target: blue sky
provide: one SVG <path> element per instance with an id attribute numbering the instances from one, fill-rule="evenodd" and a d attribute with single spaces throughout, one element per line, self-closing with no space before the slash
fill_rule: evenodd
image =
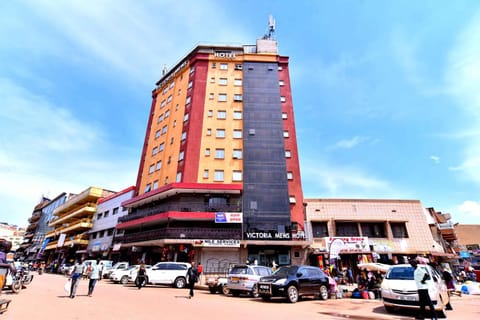
<path id="1" fill-rule="evenodd" d="M 151 93 L 164 65 L 171 67 L 199 43 L 252 44 L 267 31 L 269 13 L 274 15 L 280 54 L 290 56 L 290 70 L 304 194 L 306 198 L 352 198 L 419 199 L 424 206 L 451 213 L 456 223 L 480 223 L 480 3 L 476 1 L 362 1 L 354 0 L 332 1 L 202 1 L 89 0 L 0 1 L 0 204 L 0 221 L 24 226 L 42 195 L 54 197 L 63 192 L 79 193 L 91 185 L 119 191 L 135 183 L 151 98 Z"/>

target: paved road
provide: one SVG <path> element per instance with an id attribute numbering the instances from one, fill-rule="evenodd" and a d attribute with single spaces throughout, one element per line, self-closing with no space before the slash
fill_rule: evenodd
<path id="1" fill-rule="evenodd" d="M 97 285 L 93 297 L 87 297 L 87 281 L 82 279 L 75 299 L 70 299 L 63 289 L 66 278 L 60 275 L 44 274 L 36 275 L 29 287 L 16 295 L 3 290 L 2 298 L 12 299 L 9 310 L 0 316 L 0 320 L 49 320 L 53 319 L 68 320 L 111 320 L 123 320 L 164 319 L 187 320 L 210 319 L 249 320 L 266 319 L 270 320 L 295 319 L 340 319 L 363 320 L 412 319 L 413 315 L 408 313 L 392 315 L 386 314 L 380 300 L 367 300 L 345 299 L 323 301 L 310 299 L 306 299 L 295 304 L 290 304 L 278 299 L 268 303 L 248 297 L 234 297 L 217 294 L 213 295 L 204 290 L 196 290 L 194 299 L 188 299 L 188 290 L 157 286 L 150 286 L 139 290 L 132 286 L 125 286 L 104 280 Z M 448 319 L 480 319 L 480 296 L 464 296 L 452 298 L 455 310 L 448 312 Z"/>

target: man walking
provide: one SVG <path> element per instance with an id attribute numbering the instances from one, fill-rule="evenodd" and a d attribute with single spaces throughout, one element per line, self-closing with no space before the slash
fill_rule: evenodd
<path id="1" fill-rule="evenodd" d="M 420 308 L 419 313 L 416 319 L 424 319 L 426 306 L 428 306 L 430 314 L 432 320 L 437 320 L 436 313 L 432 302 L 429 295 L 428 288 L 428 282 L 427 282 L 430 278 L 426 268 L 418 267 L 418 261 L 414 259 L 410 260 L 410 264 L 414 269 L 414 278 L 417 288 L 419 299 Z"/>
<path id="2" fill-rule="evenodd" d="M 83 270 L 83 266 L 77 260 L 74 266 L 73 266 L 70 278 L 71 279 L 70 298 L 74 298 L 76 294 L 76 290 L 78 286 Z"/>
<path id="3" fill-rule="evenodd" d="M 100 274 L 99 266 L 99 262 L 98 260 L 96 264 L 90 262 L 90 272 L 89 277 L 88 296 L 91 297 L 92 297 L 93 291 L 96 284 L 99 278 Z"/>
<path id="4" fill-rule="evenodd" d="M 191 262 L 191 267 L 188 269 L 187 274 L 188 283 L 189 289 L 189 299 L 191 299 L 194 295 L 194 286 L 195 284 L 198 280 L 198 270 L 195 264 L 195 260 Z"/>

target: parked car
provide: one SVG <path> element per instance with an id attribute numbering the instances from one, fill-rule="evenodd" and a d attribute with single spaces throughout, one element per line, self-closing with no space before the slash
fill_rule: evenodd
<path id="1" fill-rule="evenodd" d="M 66 275 L 68 274 L 70 269 L 72 265 L 68 263 L 64 263 L 63 265 L 62 263 L 58 269 L 58 273 Z"/>
<path id="2" fill-rule="evenodd" d="M 111 275 L 114 271 L 119 270 L 127 270 L 130 265 L 129 262 L 117 262 L 109 269 L 103 272 L 103 277 L 106 278 L 110 278 Z"/>
<path id="3" fill-rule="evenodd" d="M 206 282 L 209 289 L 210 293 L 214 294 L 218 292 L 218 293 L 222 293 L 226 296 L 229 292 L 229 288 L 228 290 L 227 281 L 228 283 L 227 277 L 213 276 L 212 277 L 208 277 Z"/>
<path id="4" fill-rule="evenodd" d="M 329 296 L 329 288 L 330 288 L 328 276 L 318 267 L 303 265 L 294 265 L 290 266 L 283 266 L 279 268 L 270 276 L 262 277 L 258 283 L 258 292 L 264 301 L 268 301 L 273 297 L 285 297 L 289 302 L 293 303 L 297 302 L 300 297 L 307 296 L 311 296 L 318 297 L 323 300 L 327 300 Z"/>
<path id="5" fill-rule="evenodd" d="M 191 265 L 190 263 L 178 262 L 159 262 L 147 270 L 146 281 L 147 284 L 160 284 L 171 285 L 177 288 L 182 288 L 186 287 L 187 283 L 187 272 Z"/>
<path id="6" fill-rule="evenodd" d="M 414 278 L 414 268 L 409 264 L 402 264 L 391 266 L 381 284 L 381 293 L 385 309 L 390 313 L 394 312 L 396 308 L 419 309 L 419 299 L 416 284 Z M 445 310 L 449 301 L 449 297 L 446 285 L 441 276 L 435 269 L 428 265 L 418 264 L 417 268 L 425 268 L 429 276 L 432 281 L 428 281 L 429 287 L 428 291 L 433 304 L 437 313 L 441 317 L 445 317 Z"/>
<path id="7" fill-rule="evenodd" d="M 249 294 L 253 297 L 258 297 L 257 283 L 261 277 L 268 276 L 272 274 L 271 268 L 266 266 L 252 265 L 248 265 L 237 265 L 233 266 L 229 273 L 227 277 L 227 288 L 233 296 L 238 296 L 243 293 Z"/>
<path id="8" fill-rule="evenodd" d="M 125 269 L 118 269 L 113 271 L 110 275 L 110 280 L 115 283 L 127 284 L 129 280 L 130 275 L 133 273 L 135 278 L 133 281 L 135 281 L 139 266 L 140 265 L 132 265 Z M 149 269 L 153 266 L 149 265 L 146 265 L 146 269 Z"/>

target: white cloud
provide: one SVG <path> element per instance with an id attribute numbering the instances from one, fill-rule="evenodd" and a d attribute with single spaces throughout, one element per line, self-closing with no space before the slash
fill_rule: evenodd
<path id="1" fill-rule="evenodd" d="M 365 172 L 358 168 L 345 166 L 340 167 L 320 161 L 312 162 L 308 161 L 302 161 L 301 171 L 302 169 L 302 181 L 305 197 L 349 197 L 360 198 L 364 197 L 371 198 L 375 196 L 380 197 L 390 197 L 397 198 L 401 196 L 400 193 L 392 189 L 389 182 L 376 178 L 371 173 Z M 307 190 L 315 190 L 314 193 Z"/>
<path id="2" fill-rule="evenodd" d="M 25 88 L 20 87 L 8 80 L 0 78 L 0 100 L 2 104 L 0 111 L 0 125 L 2 129 L 0 137 L 0 182 L 0 200 L 4 205 L 5 213 L 1 217 L 12 223 L 25 224 L 41 194 L 54 197 L 62 192 L 80 192 L 91 185 L 119 190 L 131 185 L 134 181 L 138 164 L 138 152 L 123 152 L 121 144 L 112 148 L 108 142 L 102 138 L 105 134 L 101 129 L 76 119 L 67 109 L 53 105 L 44 97 L 32 94 Z M 117 158 L 117 154 L 124 155 Z"/>
<path id="3" fill-rule="evenodd" d="M 463 161 L 457 165 L 449 167 L 451 171 L 456 171 L 460 173 L 462 178 L 473 181 L 480 184 L 480 145 L 478 142 L 478 127 L 480 127 L 480 90 L 477 89 L 480 82 L 480 10 L 466 26 L 462 33 L 459 34 L 456 44 L 449 54 L 449 62 L 445 72 L 446 82 L 448 85 L 448 92 L 456 103 L 457 107 L 468 115 L 470 122 L 464 122 L 462 132 L 462 142 L 467 145 L 463 151 Z"/>
<path id="4" fill-rule="evenodd" d="M 440 157 L 433 155 L 431 155 L 430 158 L 433 162 L 437 164 L 440 163 Z"/>
<path id="5" fill-rule="evenodd" d="M 362 136 L 355 136 L 349 139 L 343 139 L 337 142 L 334 146 L 330 147 L 330 149 L 350 149 L 354 147 L 367 141 L 371 140 L 371 138 Z"/>

